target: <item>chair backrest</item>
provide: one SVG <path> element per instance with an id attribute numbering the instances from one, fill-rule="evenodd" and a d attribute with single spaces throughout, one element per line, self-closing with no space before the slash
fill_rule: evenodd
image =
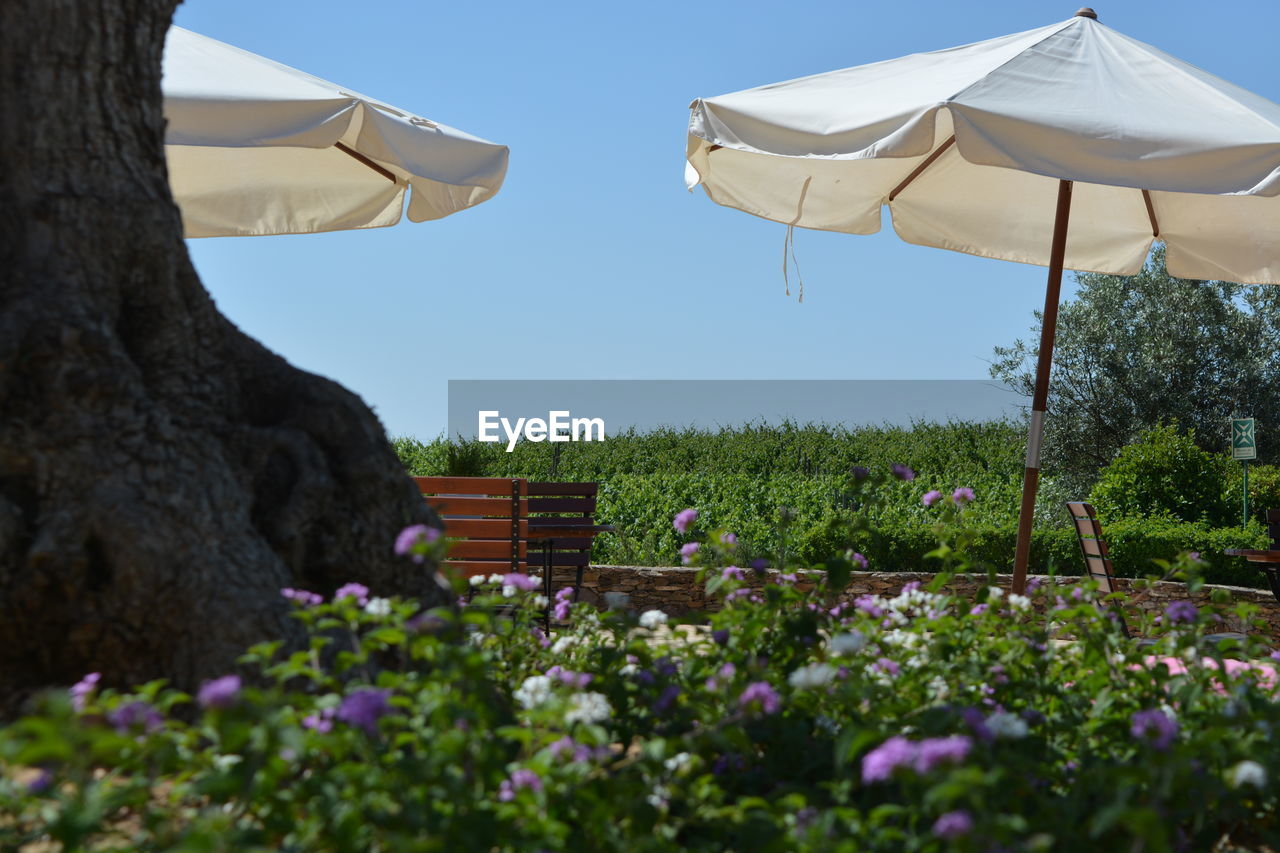
<path id="1" fill-rule="evenodd" d="M 450 572 L 465 577 L 495 573 L 522 572 L 527 570 L 528 505 L 526 480 L 516 478 L 449 477 L 415 477 L 419 490 L 444 523 L 445 536 L 452 539 L 444 566 Z"/>
<path id="2" fill-rule="evenodd" d="M 1266 517 L 1271 550 L 1280 550 L 1280 509 L 1268 509 L 1266 512 Z"/>
<path id="3" fill-rule="evenodd" d="M 536 540 L 539 527 L 555 526 L 560 527 L 592 527 L 597 503 L 598 483 L 592 482 L 573 483 L 569 482 L 528 482 L 529 532 Z M 552 569 L 563 568 L 582 569 L 589 565 L 593 540 L 592 534 L 579 537 L 556 537 L 553 541 L 553 549 L 550 556 Z"/>
<path id="4" fill-rule="evenodd" d="M 1084 560 L 1086 574 L 1097 582 L 1100 590 L 1105 594 L 1116 592 L 1115 575 L 1107 544 L 1105 540 L 1093 506 L 1084 502 L 1067 502 L 1066 505 L 1073 521 Z M 1114 608 L 1125 636 L 1129 636 L 1129 630 L 1122 610 L 1117 604 Z"/>

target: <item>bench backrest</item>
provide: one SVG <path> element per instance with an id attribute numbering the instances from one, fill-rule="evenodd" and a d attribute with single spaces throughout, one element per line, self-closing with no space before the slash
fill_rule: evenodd
<path id="1" fill-rule="evenodd" d="M 415 477 L 419 490 L 444 523 L 444 535 L 452 539 L 444 566 L 448 571 L 464 577 L 527 571 L 528 504 L 526 480 L 516 478 L 450 477 Z"/>

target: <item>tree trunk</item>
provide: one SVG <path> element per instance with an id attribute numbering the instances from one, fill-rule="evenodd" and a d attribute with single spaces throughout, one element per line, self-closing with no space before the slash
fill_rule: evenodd
<path id="1" fill-rule="evenodd" d="M 364 582 L 376 593 L 410 595 L 434 606 L 448 597 L 432 571 L 391 553 L 400 528 L 432 519 L 389 446 L 379 421 L 357 397 L 330 381 L 298 370 L 237 329 L 218 312 L 189 261 L 166 176 L 160 79 L 163 42 L 178 0 L 5 0 L 0 5 L 0 455 L 0 695 L 71 682 L 96 669 L 116 685 L 166 676 L 182 688 L 227 671 L 247 646 L 263 639 L 298 636 L 279 588 L 294 586 L 327 593 L 346 580 Z"/>

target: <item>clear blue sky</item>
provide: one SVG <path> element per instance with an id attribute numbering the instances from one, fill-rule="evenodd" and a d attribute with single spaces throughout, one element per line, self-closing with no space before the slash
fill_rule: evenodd
<path id="1" fill-rule="evenodd" d="M 1067 19 L 1077 5 L 1039 0 L 735 3 L 434 3 L 421 0 L 187 0 L 176 23 L 510 147 L 510 172 L 496 199 L 440 221 L 324 235 L 194 240 L 188 244 L 207 288 L 231 320 L 294 364 L 342 382 L 372 405 L 391 434 L 432 438 L 445 429 L 447 379 L 893 378 L 984 379 L 992 348 L 1025 335 L 1043 299 L 1044 269 L 906 245 L 888 228 L 872 238 L 797 230 L 797 253 L 807 289 L 803 305 L 784 296 L 781 268 L 784 228 L 715 204 L 683 187 L 685 131 L 690 100 L 829 70 L 976 41 Z M 1274 35 L 1280 31 L 1280 1 L 1228 0 L 1212 3 L 1097 0 L 1101 22 L 1280 102 Z M 543 347 L 540 340 L 563 334 L 573 346 Z"/>

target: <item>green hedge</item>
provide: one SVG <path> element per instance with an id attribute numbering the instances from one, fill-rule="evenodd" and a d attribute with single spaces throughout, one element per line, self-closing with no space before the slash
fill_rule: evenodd
<path id="1" fill-rule="evenodd" d="M 592 558 L 597 563 L 656 566 L 677 564 L 679 546 L 689 540 L 672 529 L 672 516 L 686 506 L 699 509 L 699 531 L 730 530 L 739 536 L 741 562 L 777 552 L 781 544 L 776 522 L 779 507 L 791 508 L 796 519 L 788 531 L 788 550 L 804 562 L 819 563 L 841 547 L 827 522 L 856 508 L 847 483 L 854 464 L 882 470 L 899 461 L 919 474 L 912 482 L 890 482 L 871 514 L 877 532 L 864 547 L 874 569 L 928 571 L 919 558 L 933 546 L 932 515 L 920 502 L 925 492 L 968 486 L 978 497 L 967 511 L 979 557 L 1005 572 L 1011 566 L 1021 486 L 1024 438 L 1021 426 L 1005 422 L 959 423 L 848 429 L 809 425 L 749 426 L 716 431 L 667 429 L 611 436 L 604 443 L 551 444 L 522 442 L 508 455 L 504 445 L 400 438 L 393 443 L 410 473 L 417 475 L 502 476 L 600 482 L 599 520 L 619 529 L 598 539 Z M 1262 576 L 1239 559 L 1222 556 L 1223 548 L 1266 545 L 1262 527 L 1212 529 L 1203 524 L 1164 519 L 1102 518 L 1118 573 L 1130 576 L 1153 572 L 1152 559 L 1167 559 L 1184 550 L 1198 551 L 1211 563 L 1210 582 L 1262 586 Z M 1085 496 L 1063 493 L 1050 476 L 1042 484 L 1032 551 L 1033 572 L 1080 573 L 1083 562 L 1062 501 Z M 1263 471 L 1256 481 L 1264 488 L 1272 482 Z"/>

